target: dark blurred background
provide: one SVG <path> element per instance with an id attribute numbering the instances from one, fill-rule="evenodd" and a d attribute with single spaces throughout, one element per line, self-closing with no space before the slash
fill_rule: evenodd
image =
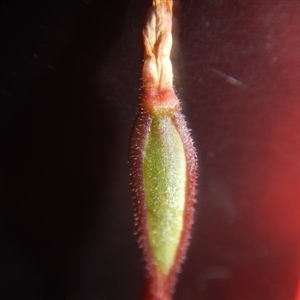
<path id="1" fill-rule="evenodd" d="M 140 299 L 143 279 L 143 265 L 133 229 L 133 216 L 127 163 L 128 141 L 140 94 L 142 60 L 143 56 L 141 30 L 150 0 L 106 1 L 41 1 L 1 1 L 1 192 L 3 196 L 1 202 L 1 299 L 40 299 L 105 300 Z M 183 103 L 183 109 L 195 140 L 201 166 L 193 237 L 176 289 L 174 300 L 224 299 L 241 300 L 295 300 L 300 271 L 300 15 L 300 1 L 211 1 L 183 0 L 175 3 L 176 25 L 174 30 L 176 38 L 173 54 L 176 89 Z"/>

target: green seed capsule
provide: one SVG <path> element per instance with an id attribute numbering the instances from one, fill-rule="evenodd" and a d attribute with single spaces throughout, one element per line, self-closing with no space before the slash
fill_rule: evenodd
<path id="1" fill-rule="evenodd" d="M 171 300 L 177 275 L 186 253 L 192 225 L 195 197 L 195 189 L 197 177 L 197 157 L 191 136 L 180 107 L 180 103 L 173 89 L 173 75 L 170 55 L 172 44 L 172 0 L 153 0 L 147 16 L 143 30 L 144 52 L 144 62 L 142 74 L 143 86 L 139 110 L 132 131 L 130 146 L 130 173 L 136 225 L 136 230 L 145 261 L 146 269 L 144 299 L 151 300 Z"/>
<path id="2" fill-rule="evenodd" d="M 171 116 L 166 115 L 155 115 L 152 120 L 149 133 L 146 142 L 143 160 L 143 174 L 145 199 L 149 240 L 152 250 L 155 262 L 160 272 L 167 274 L 174 263 L 175 258 L 179 243 L 183 226 L 183 215 L 185 203 L 186 177 L 186 161 L 184 148 L 180 137 L 172 122 Z"/>

